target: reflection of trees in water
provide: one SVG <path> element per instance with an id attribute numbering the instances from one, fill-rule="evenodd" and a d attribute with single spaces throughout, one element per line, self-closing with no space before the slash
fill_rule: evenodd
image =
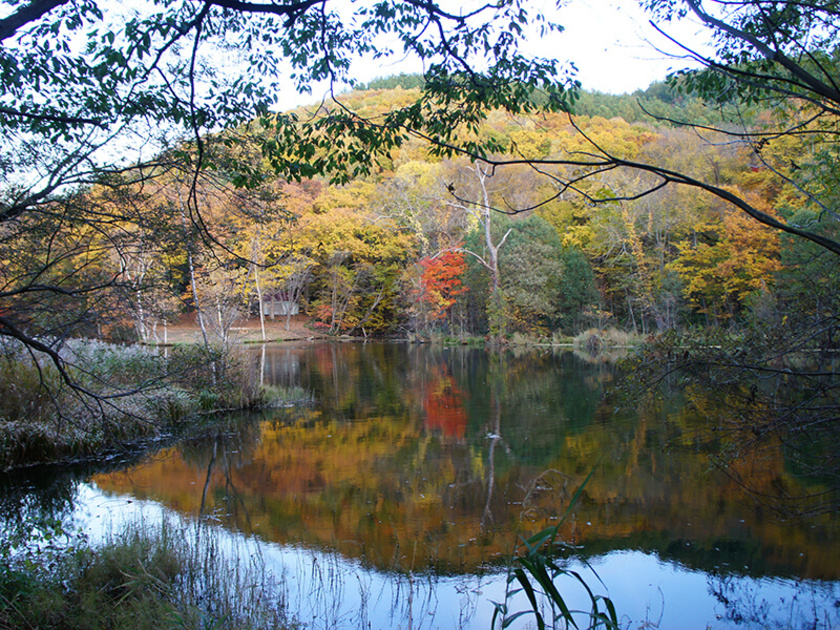
<path id="1" fill-rule="evenodd" d="M 485 530 L 494 520 L 492 508 L 497 477 L 496 466 L 496 450 L 499 445 L 503 445 L 508 456 L 512 456 L 511 448 L 504 442 L 502 435 L 502 406 L 506 393 L 506 369 L 506 363 L 503 356 L 500 352 L 498 355 L 491 357 L 487 378 L 490 389 L 489 413 L 486 424 L 487 456 L 487 472 L 485 485 L 486 501 L 480 523 L 481 530 Z"/>
<path id="2" fill-rule="evenodd" d="M 487 469 L 486 492 L 487 497 L 481 520 L 481 528 L 484 529 L 488 523 L 493 521 L 493 517 L 491 508 L 496 480 L 495 459 L 495 451 L 498 443 L 502 440 L 501 433 L 501 421 L 500 406 L 497 401 L 493 406 L 495 412 L 493 415 L 493 430 L 487 436 L 489 443 L 487 455 L 487 460 L 488 464 Z"/>
<path id="3" fill-rule="evenodd" d="M 702 384 L 690 385 L 687 390 L 691 404 L 709 420 L 708 448 L 711 460 L 763 509 L 780 517 L 805 519 L 835 512 L 840 504 L 840 428 L 836 411 L 840 408 L 840 390 L 836 384 L 824 388 L 818 383 L 804 384 L 801 376 L 775 374 L 762 381 L 760 390 L 754 383 L 731 382 L 711 388 Z"/>
<path id="4" fill-rule="evenodd" d="M 262 415 L 248 413 L 238 413 L 227 415 L 217 423 L 209 427 L 201 433 L 184 439 L 179 443 L 177 448 L 186 462 L 203 468 L 211 456 L 211 452 L 220 447 L 224 449 L 225 457 L 231 459 L 232 465 L 237 466 L 242 465 L 250 461 L 260 441 Z"/>
<path id="5" fill-rule="evenodd" d="M 575 553 L 588 558 L 619 549 L 640 549 L 671 562 L 703 571 L 730 571 L 756 576 L 773 574 L 835 577 L 838 543 L 835 529 L 788 528 L 759 519 L 738 500 L 738 483 L 709 470 L 708 453 L 719 452 L 726 440 L 708 428 L 708 418 L 729 404 L 720 392 L 694 388 L 683 394 L 624 398 L 609 389 L 617 374 L 613 367 L 581 365 L 572 357 L 528 355 L 488 357 L 483 350 L 336 346 L 311 351 L 283 348 L 273 375 L 289 386 L 313 390 L 319 405 L 272 410 L 262 421 L 235 419 L 184 443 L 156 468 L 136 469 L 118 481 L 102 479 L 101 487 L 132 492 L 129 481 L 184 513 L 213 515 L 229 525 L 271 540 L 298 543 L 361 560 L 363 564 L 399 571 L 398 606 L 412 598 L 417 607 L 394 609 L 395 616 L 435 610 L 434 581 L 444 574 L 482 571 L 511 549 L 517 531 L 532 533 L 566 510 L 570 488 L 576 488 L 597 463 L 598 467 L 563 531 L 565 541 L 584 545 Z M 730 463 L 730 474 L 765 490 L 795 482 L 781 446 L 767 445 L 741 464 Z M 80 476 L 69 475 L 35 499 L 21 496 L 14 488 L 0 494 L 3 513 L 55 513 L 71 510 Z M 713 574 L 708 583 L 730 621 L 757 619 L 764 609 L 761 598 L 735 577 Z M 808 584 L 799 598 L 801 604 L 814 591 L 814 601 L 833 606 L 832 593 Z M 330 567 L 322 567 L 325 585 L 336 578 Z"/>
<path id="6" fill-rule="evenodd" d="M 724 609 L 718 618 L 742 627 L 758 627 L 769 630 L 811 630 L 817 628 L 836 628 L 840 622 L 840 589 L 836 583 L 827 583 L 802 581 L 797 584 L 794 593 L 788 597 L 780 597 L 773 583 L 768 580 L 762 581 L 745 580 L 733 575 L 721 575 L 713 573 L 708 574 L 708 591 Z"/>
<path id="7" fill-rule="evenodd" d="M 299 379 L 291 385 L 313 391 L 316 405 L 271 410 L 262 424 L 232 422 L 230 430 L 182 445 L 184 463 L 166 462 L 157 470 L 131 472 L 142 492 L 148 487 L 158 497 L 188 514 L 214 510 L 230 525 L 275 540 L 335 550 L 382 568 L 430 568 L 440 572 L 468 572 L 509 551 L 518 531 L 537 531 L 566 509 L 568 487 L 577 487 L 595 466 L 597 470 L 563 531 L 566 540 L 584 544 L 585 553 L 604 553 L 617 548 L 647 550 L 693 567 L 714 568 L 727 553 L 760 572 L 816 576 L 837 573 L 825 560 L 838 548 L 836 529 L 789 528 L 758 519 L 741 500 L 737 483 L 710 469 L 708 455 L 717 444 L 703 412 L 716 393 L 696 393 L 687 406 L 681 396 L 623 397 L 612 389 L 618 373 L 613 367 L 584 365 L 569 355 L 488 356 L 483 349 L 348 344 L 304 349 L 282 348 L 282 356 L 296 353 Z M 754 479 L 789 478 L 779 448 L 742 470 Z M 559 471 L 553 477 L 539 476 L 547 470 Z"/>
<path id="8" fill-rule="evenodd" d="M 140 444 L 136 450 L 96 462 L 92 461 L 79 464 L 18 469 L 0 475 L 0 550 L 9 551 L 11 545 L 25 544 L 31 537 L 45 534 L 68 533 L 64 524 L 77 507 L 79 486 L 97 476 L 102 477 L 136 466 L 143 466 L 154 460 L 159 452 L 165 452 L 166 444 L 158 444 L 160 450 L 144 450 Z M 211 468 L 223 470 L 226 478 L 231 482 L 224 495 L 234 499 L 238 496 L 236 487 L 232 483 L 232 470 L 249 462 L 260 437 L 260 424 L 255 418 L 240 414 L 211 424 L 202 434 L 183 440 L 178 447 L 185 461 L 206 466 L 213 453 L 217 453 L 218 460 Z"/>
<path id="9" fill-rule="evenodd" d="M 736 484 L 724 484 L 708 471 L 708 455 L 720 445 L 709 431 L 705 407 L 696 391 L 686 407 L 682 394 L 668 394 L 645 398 L 624 397 L 610 389 L 619 373 L 608 365 L 584 366 L 569 355 L 558 356 L 533 354 L 489 356 L 481 349 L 410 347 L 402 354 L 361 357 L 359 348 L 343 346 L 330 353 L 331 361 L 339 360 L 345 373 L 365 374 L 371 388 L 386 387 L 389 361 L 394 358 L 407 383 L 401 397 L 407 417 L 429 418 L 428 392 L 465 391 L 454 414 L 468 422 L 463 440 L 455 439 L 433 423 L 421 427 L 439 438 L 433 443 L 426 434 L 416 443 L 400 445 L 394 453 L 394 464 L 406 466 L 428 480 L 422 484 L 415 474 L 409 486 L 387 495 L 398 502 L 410 498 L 404 491 L 411 490 L 413 495 L 435 493 L 449 509 L 457 508 L 459 519 L 477 517 L 483 530 L 504 529 L 518 518 L 511 504 L 521 500 L 521 490 L 543 471 L 553 468 L 568 476 L 569 483 L 579 482 L 599 460 L 603 463 L 586 493 L 586 502 L 577 509 L 583 521 L 595 524 L 568 534 L 596 541 L 602 536 L 628 536 L 628 530 L 668 531 L 684 540 L 697 540 L 708 535 L 701 523 L 716 522 L 713 535 L 720 541 L 733 534 L 724 523 L 749 520 L 749 507 L 738 508 Z M 779 448 L 744 466 L 744 478 L 773 480 L 787 475 Z M 562 497 L 543 492 L 533 501 L 531 513 L 547 518 L 562 505 Z M 436 481 L 443 469 L 441 457 L 448 461 L 456 475 L 450 482 Z M 642 546 L 668 552 L 669 543 L 663 539 L 641 542 Z M 765 530 L 766 545 L 756 545 L 755 552 L 765 554 L 775 534 Z M 718 402 L 718 391 L 702 391 L 706 401 Z M 359 391 L 343 392 L 345 401 L 364 396 Z M 354 365 L 382 361 L 380 369 Z M 364 404 L 354 403 L 343 408 L 363 410 Z M 335 366 L 323 361 L 319 365 L 335 373 Z M 482 470 L 475 469 L 476 455 L 481 456 Z M 414 455 L 403 457 L 398 453 L 413 448 Z M 748 527 L 734 537 L 750 536 Z M 790 558 L 779 557 L 784 566 L 790 566 Z M 321 379 L 334 385 L 335 379 Z"/>
<path id="10" fill-rule="evenodd" d="M 14 548 L 27 544 L 32 538 L 55 530 L 56 524 L 64 521 L 74 508 L 80 477 L 75 471 L 66 471 L 62 469 L 55 474 L 48 472 L 33 476 L 29 470 L 25 476 L 19 471 L 2 475 L 0 479 L 0 562 Z"/>
<path id="11" fill-rule="evenodd" d="M 223 427 L 217 427 L 215 431 L 182 442 L 179 446 L 179 450 L 185 462 L 197 468 L 206 468 L 198 512 L 198 516 L 219 517 L 218 513 L 208 514 L 209 505 L 208 496 L 212 488 L 215 498 L 214 502 L 224 506 L 224 516 L 231 518 L 236 522 L 244 521 L 250 530 L 251 526 L 248 508 L 236 482 L 236 469 L 246 466 L 252 461 L 261 436 L 259 419 L 253 415 L 240 414 L 228 418 Z"/>
<path id="12" fill-rule="evenodd" d="M 14 546 L 25 545 L 33 538 L 45 534 L 65 533 L 62 525 L 76 508 L 79 486 L 84 483 L 95 473 L 119 470 L 143 460 L 145 454 L 137 453 L 120 458 L 115 457 L 104 462 L 19 469 L 0 474 L 0 559 Z"/>
<path id="13" fill-rule="evenodd" d="M 713 435 L 706 446 L 719 470 L 723 471 L 764 509 L 785 518 L 809 518 L 834 512 L 840 507 L 840 451 L 836 447 L 840 438 L 840 366 L 834 334 L 838 318 L 831 317 L 816 325 L 779 324 L 777 329 L 746 330 L 737 336 L 723 335 L 713 340 L 684 340 L 678 350 L 666 338 L 653 343 L 636 362 L 637 371 L 646 375 L 645 381 L 666 381 L 683 390 L 693 406 L 706 418 Z M 770 479 L 763 474 L 753 475 L 756 462 L 762 458 L 773 467 L 778 467 L 770 459 L 777 459 L 784 471 Z"/>
<path id="14" fill-rule="evenodd" d="M 432 368 L 428 374 L 428 380 L 424 385 L 421 396 L 425 430 L 430 433 L 439 433 L 446 441 L 457 440 L 462 440 L 466 437 L 467 421 L 467 415 L 463 405 L 467 394 L 458 387 L 451 375 L 445 363 L 441 362 L 437 368 Z"/>

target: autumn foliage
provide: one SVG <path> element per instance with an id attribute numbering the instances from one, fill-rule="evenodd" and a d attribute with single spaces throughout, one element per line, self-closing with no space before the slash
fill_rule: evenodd
<path id="1" fill-rule="evenodd" d="M 577 192 L 558 191 L 555 182 L 575 175 L 559 166 L 542 174 L 522 164 L 490 170 L 466 159 L 433 157 L 419 139 L 395 147 L 374 176 L 360 177 L 339 185 L 320 179 L 286 180 L 266 171 L 256 189 L 238 189 L 219 168 L 203 172 L 195 182 L 167 173 L 114 193 L 97 186 L 54 208 L 57 217 L 71 214 L 70 202 L 98 207 L 110 217 L 136 208 L 142 222 L 100 230 L 68 230 L 66 221 L 51 231 L 21 222 L 19 231 L 5 237 L 0 255 L 0 282 L 7 292 L 0 312 L 14 313 L 33 330 L 68 330 L 74 324 L 76 334 L 109 333 L 119 322 L 122 336 L 154 343 L 179 312 L 198 313 L 208 336 L 233 328 L 238 317 L 256 317 L 282 295 L 316 332 L 357 336 L 442 333 L 486 336 L 495 317 L 503 334 L 575 334 L 590 327 L 612 326 L 644 335 L 699 325 L 733 325 L 748 319 L 756 302 L 786 311 L 766 314 L 780 321 L 807 301 L 811 317 L 834 308 L 836 293 L 823 272 L 813 279 L 814 255 L 716 198 L 679 186 L 632 198 L 652 184 L 642 172 L 606 170 L 580 181 Z M 572 125 L 566 115 L 550 114 L 537 121 L 491 110 L 479 131 L 529 158 L 585 150 L 590 139 L 613 152 L 718 183 L 770 217 L 816 225 L 819 218 L 776 173 L 799 178 L 808 159 L 820 160 L 820 144 L 777 140 L 762 147 L 764 165 L 742 149 L 703 140 L 688 130 L 639 119 L 633 110 L 637 99 L 588 95 Z M 376 116 L 401 104 L 411 89 L 357 91 L 343 97 L 349 107 Z M 19 299 L 16 286 L 31 283 L 29 268 L 40 270 L 40 281 L 62 288 L 62 294 L 46 304 L 38 293 Z M 244 145 L 221 146 L 208 139 L 208 160 L 259 163 Z M 86 292 L 72 291 L 78 281 L 105 284 L 115 278 L 107 299 L 95 304 Z M 690 107 L 693 118 L 715 115 L 692 104 L 653 103 L 649 97 L 644 106 L 678 118 L 676 107 Z M 803 293 L 823 286 L 817 299 Z"/>
<path id="2" fill-rule="evenodd" d="M 462 276 L 466 269 L 466 261 L 464 252 L 449 250 L 437 255 L 420 259 L 417 264 L 420 270 L 420 285 L 414 292 L 414 297 L 420 311 L 427 322 L 439 321 L 444 319 L 452 306 L 457 302 L 456 298 L 467 290 L 462 281 Z"/>

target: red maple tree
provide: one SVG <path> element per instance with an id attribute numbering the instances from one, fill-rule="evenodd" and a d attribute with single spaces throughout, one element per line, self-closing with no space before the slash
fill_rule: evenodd
<path id="1" fill-rule="evenodd" d="M 464 253 L 459 251 L 446 251 L 434 256 L 424 258 L 417 262 L 421 269 L 420 288 L 416 293 L 417 299 L 428 321 L 435 321 L 443 319 L 452 305 L 456 302 L 456 297 L 468 290 L 462 285 L 461 277 L 466 269 L 466 262 Z"/>

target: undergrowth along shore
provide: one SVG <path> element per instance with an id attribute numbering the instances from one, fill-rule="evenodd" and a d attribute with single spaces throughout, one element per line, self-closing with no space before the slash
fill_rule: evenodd
<path id="1" fill-rule="evenodd" d="M 546 346 L 569 347 L 578 350 L 597 353 L 599 350 L 621 348 L 628 349 L 640 346 L 645 338 L 641 335 L 619 330 L 613 327 L 602 328 L 592 327 L 571 337 L 558 331 L 550 334 L 540 335 L 530 335 L 517 332 L 512 333 L 499 340 L 492 341 L 486 337 L 452 335 L 441 332 L 431 332 L 424 335 L 410 335 L 407 340 L 412 343 L 427 343 L 443 345 L 491 346 L 498 347 L 542 347 Z"/>
<path id="2" fill-rule="evenodd" d="M 200 520 L 179 521 L 165 520 L 158 524 L 134 523 L 108 535 L 102 543 L 93 545 L 82 535 L 69 539 L 58 524 L 41 528 L 41 545 L 30 540 L 19 549 L 3 544 L 0 552 L 0 628 L 51 628 L 55 630 L 205 630 L 211 628 L 230 630 L 283 630 L 295 627 L 286 616 L 281 582 L 267 572 L 258 555 L 249 549 L 228 549 L 217 529 Z M 250 542 L 243 540 L 237 544 L 247 546 Z"/>
<path id="3" fill-rule="evenodd" d="M 259 387 L 253 363 L 241 346 L 209 347 L 201 345 L 184 345 L 164 349 L 135 345 L 116 345 L 94 340 L 71 340 L 62 344 L 60 352 L 64 365 L 65 375 L 50 361 L 36 360 L 21 343 L 3 338 L 0 342 L 0 471 L 22 466 L 92 459 L 161 439 L 198 426 L 218 411 L 253 408 L 272 402 L 266 398 L 282 396 L 282 392 L 270 392 Z"/>

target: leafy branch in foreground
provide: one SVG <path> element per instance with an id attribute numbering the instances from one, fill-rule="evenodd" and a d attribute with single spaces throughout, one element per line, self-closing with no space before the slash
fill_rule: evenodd
<path id="1" fill-rule="evenodd" d="M 496 169 L 529 166 L 543 177 L 552 190 L 537 204 L 498 204 L 495 209 L 509 213 L 525 213 L 551 202 L 580 196 L 590 205 L 606 207 L 617 203 L 637 201 L 676 185 L 726 203 L 763 225 L 811 242 L 833 254 L 840 255 L 837 164 L 840 153 L 840 79 L 837 42 L 840 20 L 835 1 L 785 2 L 754 0 L 736 3 L 712 0 L 644 0 L 641 4 L 650 11 L 658 31 L 681 50 L 675 58 L 691 60 L 701 68 L 675 71 L 669 78 L 669 85 L 677 95 L 691 94 L 720 109 L 723 120 L 709 125 L 690 115 L 682 120 L 664 116 L 658 121 L 692 130 L 709 147 L 728 147 L 739 152 L 755 171 L 767 177 L 767 189 L 774 192 L 773 208 L 764 207 L 746 190 L 716 175 L 694 174 L 691 165 L 674 168 L 660 161 L 639 159 L 630 151 L 612 148 L 583 129 L 574 118 L 569 121 L 583 140 L 584 147 L 562 147 L 550 155 L 538 156 L 490 150 L 441 136 L 429 140 L 450 142 L 443 151 L 465 154 Z M 667 23 L 688 18 L 699 20 L 716 49 L 706 55 L 667 35 Z M 549 98 L 549 111 L 574 111 L 575 94 L 562 93 Z M 616 186 L 614 173 L 627 172 L 627 184 Z"/>

